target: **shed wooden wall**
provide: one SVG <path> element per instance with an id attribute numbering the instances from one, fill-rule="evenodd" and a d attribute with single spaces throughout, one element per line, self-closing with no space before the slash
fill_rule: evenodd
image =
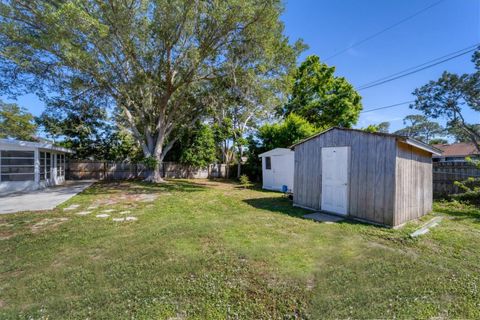
<path id="1" fill-rule="evenodd" d="M 346 146 L 350 147 L 349 210 L 349 215 L 361 219 L 387 225 L 394 225 L 395 195 L 395 179 L 396 139 L 392 137 L 347 130 L 334 129 L 303 143 L 295 147 L 294 201 L 295 205 L 317 210 L 321 209 L 321 185 L 322 179 L 321 156 L 321 147 L 339 147 Z"/>
<path id="2" fill-rule="evenodd" d="M 397 151 L 396 174 L 396 194 L 395 217 L 394 225 L 399 225 L 410 220 L 419 218 L 432 210 L 433 187 L 432 172 L 432 158 L 431 154 L 419 149 L 403 143 L 398 143 Z"/>

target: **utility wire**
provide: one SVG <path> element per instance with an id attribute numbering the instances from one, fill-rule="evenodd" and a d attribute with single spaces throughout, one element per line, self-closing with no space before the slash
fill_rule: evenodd
<path id="1" fill-rule="evenodd" d="M 361 40 L 360 40 L 345 48 L 324 59 L 324 61 L 326 61 L 344 53 L 349 50 L 374 38 L 384 33 L 409 20 L 410 20 L 426 11 L 436 6 L 445 1 L 446 0 L 440 0 L 426 7 L 407 17 L 402 19 L 395 23 Z"/>
<path id="2" fill-rule="evenodd" d="M 379 110 L 391 108 L 408 104 L 415 102 L 415 100 L 410 100 L 412 101 L 407 101 L 391 105 L 383 106 L 384 107 L 379 107 L 371 109 L 364 110 L 359 113 L 366 113 Z"/>
<path id="3" fill-rule="evenodd" d="M 424 70 L 454 59 L 474 51 L 477 49 L 478 44 L 475 45 L 444 56 L 430 61 L 414 67 L 406 69 L 402 71 L 396 73 L 371 82 L 361 86 L 356 89 L 359 91 L 364 90 L 370 88 L 386 83 L 399 79 L 412 74 L 417 73 Z M 449 58 L 443 58 L 447 56 Z M 409 72 L 409 70 L 413 70 Z"/>

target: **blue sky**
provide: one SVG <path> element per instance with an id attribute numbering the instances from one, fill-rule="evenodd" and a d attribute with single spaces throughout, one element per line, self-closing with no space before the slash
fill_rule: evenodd
<path id="1" fill-rule="evenodd" d="M 408 21 L 371 40 L 325 62 L 336 67 L 337 74 L 346 77 L 355 87 L 475 44 L 480 42 L 480 0 L 445 0 L 439 4 Z M 389 26 L 436 2 L 437 0 L 290 0 L 285 3 L 285 12 L 283 16 L 287 35 L 293 40 L 301 37 L 310 47 L 302 56 L 300 60 L 311 54 L 315 54 L 324 59 L 356 42 Z M 474 68 L 470 60 L 471 53 L 432 68 L 398 80 L 360 92 L 362 96 L 365 110 L 412 100 L 411 91 L 431 80 L 437 79 L 444 70 L 457 73 L 472 72 Z M 416 112 L 405 105 L 398 107 L 362 114 L 357 126 L 361 127 L 384 121 L 391 121 L 391 131 L 403 127 L 402 119 L 407 115 Z M 472 122 L 480 122 L 479 115 L 469 111 L 468 115 Z"/>
<path id="2" fill-rule="evenodd" d="M 445 0 L 440 4 L 383 34 L 340 55 L 327 61 L 329 65 L 336 66 L 337 74 L 346 77 L 354 86 L 358 86 L 480 42 L 480 0 Z M 287 35 L 293 40 L 301 38 L 311 47 L 300 57 L 300 61 L 310 54 L 317 54 L 323 59 L 380 30 L 436 2 L 436 0 L 290 0 L 285 2 L 285 12 L 282 18 L 285 24 Z M 395 81 L 360 92 L 363 97 L 364 109 L 370 109 L 412 100 L 411 91 L 431 80 L 438 78 L 444 70 L 461 73 L 474 71 L 470 53 L 435 67 Z M 384 121 L 391 121 L 391 131 L 403 127 L 402 118 L 415 112 L 404 105 L 403 106 L 362 114 L 356 127 L 362 127 Z M 45 107 L 34 95 L 26 95 L 18 98 L 17 102 L 35 115 L 39 115 Z M 480 123 L 480 115 L 469 112 L 468 115 L 472 122 Z"/>

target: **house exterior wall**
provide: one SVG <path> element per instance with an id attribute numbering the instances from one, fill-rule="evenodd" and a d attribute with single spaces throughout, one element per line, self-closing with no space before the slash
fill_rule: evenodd
<path id="1" fill-rule="evenodd" d="M 400 225 L 410 220 L 419 218 L 432 210 L 433 187 L 432 170 L 432 158 L 430 153 L 424 151 L 402 143 L 397 143 L 397 150 L 396 173 L 396 191 L 395 214 L 395 219 L 393 225 Z"/>
<path id="2" fill-rule="evenodd" d="M 321 156 L 323 147 L 350 147 L 349 171 L 349 193 L 348 216 L 384 225 L 394 225 L 395 195 L 396 152 L 396 138 L 348 130 L 333 129 L 322 134 L 295 147 L 294 194 L 294 205 L 321 211 L 322 179 Z"/>
<path id="3" fill-rule="evenodd" d="M 2 151 L 34 151 L 34 177 L 32 180 L 20 181 L 2 181 L 0 174 L 0 196 L 7 195 L 15 192 L 26 191 L 32 191 L 50 186 L 63 184 L 65 181 L 65 171 L 62 175 L 57 175 L 57 155 L 65 153 L 52 151 L 47 149 L 41 149 L 33 147 L 17 146 L 10 144 L 2 145 L 0 142 L 0 172 L 2 167 L 1 154 Z M 52 154 L 50 179 L 40 179 L 40 152 L 47 152 Z"/>

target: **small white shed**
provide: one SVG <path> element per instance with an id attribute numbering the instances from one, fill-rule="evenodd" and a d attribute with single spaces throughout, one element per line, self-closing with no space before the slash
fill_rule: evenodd
<path id="1" fill-rule="evenodd" d="M 263 189 L 282 191 L 282 187 L 285 185 L 288 191 L 292 192 L 293 188 L 294 174 L 294 151 L 287 148 L 277 148 L 264 153 L 263 153 L 258 156 L 262 158 L 262 167 Z"/>

